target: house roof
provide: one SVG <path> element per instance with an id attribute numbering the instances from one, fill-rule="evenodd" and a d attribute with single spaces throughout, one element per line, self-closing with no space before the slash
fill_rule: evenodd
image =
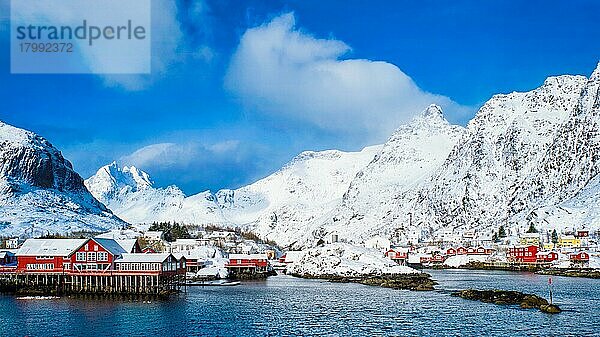
<path id="1" fill-rule="evenodd" d="M 170 243 L 170 245 L 199 245 L 199 242 L 195 239 L 176 239 L 175 241 Z"/>
<path id="2" fill-rule="evenodd" d="M 28 239 L 23 244 L 19 250 L 18 248 L 16 255 L 19 256 L 68 256 L 75 250 L 84 244 L 88 239 Z"/>
<path id="3" fill-rule="evenodd" d="M 125 239 L 123 240 L 115 240 L 125 251 L 127 253 L 132 253 L 133 249 L 135 246 L 137 242 L 137 239 Z"/>
<path id="4" fill-rule="evenodd" d="M 96 238 L 90 240 L 93 240 L 99 244 L 105 249 L 113 255 L 120 255 L 126 253 L 128 253 L 117 241 L 113 239 Z"/>
<path id="5" fill-rule="evenodd" d="M 135 253 L 126 253 L 122 254 L 121 258 L 115 261 L 117 263 L 161 263 L 165 261 L 172 254 L 166 253 L 155 254 Z"/>
<path id="6" fill-rule="evenodd" d="M 266 254 L 229 254 L 229 259 L 262 259 L 266 260 L 268 259 Z"/>
<path id="7" fill-rule="evenodd" d="M 181 260 L 183 258 L 188 259 L 185 254 L 181 253 L 173 253 L 172 255 L 174 256 L 176 260 Z"/>
<path id="8" fill-rule="evenodd" d="M 538 233 L 523 233 L 519 236 L 522 238 L 539 238 L 542 236 Z"/>

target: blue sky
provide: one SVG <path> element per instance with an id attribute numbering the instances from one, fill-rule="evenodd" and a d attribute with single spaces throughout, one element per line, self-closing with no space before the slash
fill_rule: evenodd
<path id="1" fill-rule="evenodd" d="M 124 164 L 133 164 L 150 173 L 159 187 L 177 183 L 188 194 L 208 189 L 235 188 L 272 173 L 301 151 L 330 149 L 359 150 L 362 146 L 383 142 L 394 129 L 432 101 L 442 105 L 450 122 L 465 124 L 480 105 L 496 93 L 529 90 L 539 86 L 547 76 L 562 74 L 590 74 L 600 58 L 600 25 L 596 24 L 600 6 L 596 1 L 530 1 L 526 2 L 494 1 L 267 1 L 153 0 L 153 10 L 159 9 L 162 22 L 153 28 L 153 75 L 145 76 L 51 75 L 10 75 L 7 0 L 0 0 L 0 86 L 0 120 L 39 133 L 56 145 L 85 178 L 94 173 L 97 168 L 114 160 Z"/>

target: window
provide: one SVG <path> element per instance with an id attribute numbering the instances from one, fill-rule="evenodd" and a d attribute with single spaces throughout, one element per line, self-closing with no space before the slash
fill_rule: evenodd
<path id="1" fill-rule="evenodd" d="M 63 269 L 65 270 L 69 270 L 70 268 L 70 263 L 64 263 L 63 265 Z"/>
<path id="2" fill-rule="evenodd" d="M 95 262 L 97 258 L 97 253 L 95 252 L 88 252 L 87 255 L 87 260 L 90 262 Z"/>
<path id="3" fill-rule="evenodd" d="M 94 247 L 94 251 L 98 251 L 98 247 L 96 244 Z"/>
<path id="4" fill-rule="evenodd" d="M 98 261 L 108 261 L 108 253 L 106 252 L 99 252 L 98 251 L 97 256 Z"/>
<path id="5" fill-rule="evenodd" d="M 86 253 L 84 252 L 77 252 L 76 255 L 76 261 L 85 261 L 86 259 Z"/>

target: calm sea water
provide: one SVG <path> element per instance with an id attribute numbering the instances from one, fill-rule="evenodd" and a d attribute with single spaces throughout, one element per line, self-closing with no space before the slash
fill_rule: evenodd
<path id="1" fill-rule="evenodd" d="M 168 301 L 96 300 L 65 298 L 50 300 L 18 300 L 11 296 L 0 296 L 0 336 L 273 336 L 481 336 L 485 335 L 518 336 L 600 336 L 600 280 L 553 277 L 555 300 L 565 311 L 558 315 L 548 315 L 535 310 L 524 310 L 514 306 L 500 306 L 454 298 L 449 295 L 450 290 L 467 288 L 510 289 L 547 296 L 547 277 L 526 273 L 467 271 L 429 271 L 440 284 L 436 292 L 410 292 L 351 284 L 335 284 L 313 280 L 305 280 L 282 276 L 273 277 L 261 282 L 250 282 L 234 287 L 189 288 L 187 293 Z"/>

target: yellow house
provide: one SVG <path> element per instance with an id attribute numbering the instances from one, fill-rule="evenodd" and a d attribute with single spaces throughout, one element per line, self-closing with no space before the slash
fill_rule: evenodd
<path id="1" fill-rule="evenodd" d="M 532 245 L 539 246 L 540 244 L 540 234 L 536 233 L 524 233 L 520 235 L 520 244 L 523 245 Z"/>
<path id="2" fill-rule="evenodd" d="M 554 243 L 550 242 L 551 243 L 544 243 L 543 245 L 543 249 L 547 251 L 550 250 L 552 250 L 556 248 Z"/>
<path id="3" fill-rule="evenodd" d="M 566 236 L 561 236 L 559 237 L 558 246 L 562 248 L 580 247 L 581 245 L 581 240 L 572 235 L 564 235 Z"/>

